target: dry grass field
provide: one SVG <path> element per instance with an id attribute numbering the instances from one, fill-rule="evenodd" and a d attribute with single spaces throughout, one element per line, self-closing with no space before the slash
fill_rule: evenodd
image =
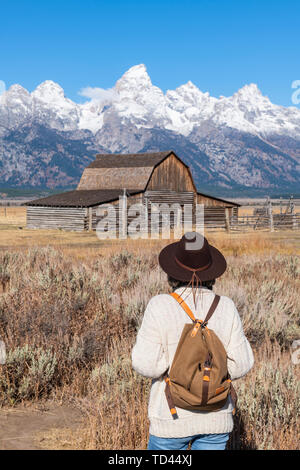
<path id="1" fill-rule="evenodd" d="M 11 207 L 4 207 L 0 206 L 0 224 L 1 226 L 10 225 L 16 225 L 25 226 L 26 222 L 26 208 L 24 207 L 13 206 Z"/>
<path id="2" fill-rule="evenodd" d="M 45 230 L 26 230 L 22 221 L 24 209 L 18 208 L 9 223 L 0 216 L 0 333 L 8 346 L 8 363 L 0 368 L 0 421 L 1 410 L 21 424 L 21 415 L 40 407 L 50 407 L 53 415 L 55 407 L 73 407 L 77 422 L 51 420 L 48 428 L 34 429 L 35 448 L 92 449 L 145 449 L 148 435 L 147 404 L 151 381 L 136 374 L 131 367 L 130 355 L 146 304 L 152 296 L 169 290 L 165 276 L 157 265 L 157 253 L 169 240 L 155 240 L 99 241 L 94 233 L 73 233 Z M 300 338 L 299 314 L 300 310 L 300 240 L 299 231 L 249 234 L 206 233 L 207 238 L 225 253 L 228 263 L 228 270 L 216 283 L 215 292 L 232 297 L 240 313 L 246 334 L 252 344 L 256 361 L 251 373 L 236 383 L 239 399 L 234 431 L 229 444 L 229 449 L 298 449 L 300 400 L 299 367 L 291 362 L 291 342 Z M 5 440 L 5 429 L 0 427 L 0 450 Z M 76 412 L 80 413 L 81 421 L 79 426 Z M 12 439 L 10 449 L 15 445 Z"/>

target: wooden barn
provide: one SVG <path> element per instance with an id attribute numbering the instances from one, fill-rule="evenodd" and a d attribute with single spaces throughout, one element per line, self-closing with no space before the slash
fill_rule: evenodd
<path id="1" fill-rule="evenodd" d="M 66 230 L 95 230 L 98 222 L 103 216 L 103 209 L 106 203 L 117 204 L 125 189 L 128 197 L 128 206 L 138 202 L 151 207 L 151 203 L 168 204 L 178 203 L 182 206 L 186 204 L 204 204 L 204 217 L 206 226 L 225 228 L 230 217 L 237 215 L 239 205 L 235 203 L 201 193 L 197 190 L 188 166 L 173 151 L 139 154 L 104 154 L 96 155 L 96 159 L 85 169 L 76 190 L 66 192 L 28 202 L 27 207 L 27 228 L 60 228 Z"/>

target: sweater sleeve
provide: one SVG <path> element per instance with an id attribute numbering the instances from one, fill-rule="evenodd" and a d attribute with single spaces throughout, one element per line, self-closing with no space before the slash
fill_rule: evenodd
<path id="1" fill-rule="evenodd" d="M 154 378 L 158 378 L 167 370 L 169 365 L 168 363 L 160 329 L 152 307 L 151 299 L 145 311 L 142 323 L 137 335 L 136 342 L 132 351 L 132 365 L 135 371 L 146 377 Z"/>
<path id="2" fill-rule="evenodd" d="M 233 322 L 230 339 L 229 343 L 227 347 L 227 355 L 228 357 L 227 362 L 228 370 L 232 380 L 235 380 L 247 374 L 254 365 L 254 358 L 253 354 L 252 349 L 244 333 L 242 323 L 238 312 L 233 302 L 232 301 L 232 306 L 234 310 L 234 315 Z"/>

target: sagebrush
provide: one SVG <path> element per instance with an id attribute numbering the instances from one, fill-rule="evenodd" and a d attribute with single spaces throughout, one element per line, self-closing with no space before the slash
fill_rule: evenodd
<path id="1" fill-rule="evenodd" d="M 152 296 L 170 290 L 165 277 L 157 265 L 158 248 L 146 251 L 129 249 L 114 253 L 97 250 L 83 260 L 59 249 L 48 247 L 0 253 L 0 287 L 2 291 L 0 298 L 0 335 L 6 343 L 8 351 L 7 364 L 0 369 L 0 405 L 13 405 L 26 400 L 67 400 L 80 407 L 85 417 L 85 424 L 81 430 L 81 439 L 74 441 L 74 447 L 99 449 L 122 449 L 145 448 L 148 434 L 147 405 L 151 381 L 135 374 L 131 366 L 130 353 L 147 303 Z M 297 256 L 270 252 L 263 254 L 243 254 L 237 250 L 227 256 L 228 270 L 216 284 L 215 292 L 232 297 L 240 313 L 246 333 L 254 349 L 256 361 L 252 371 L 238 382 L 239 408 L 229 446 L 233 449 L 259 448 L 264 449 L 297 448 L 297 440 L 300 399 L 298 366 L 291 364 L 289 350 L 292 340 L 300 338 L 299 312 L 299 286 L 300 262 Z"/>

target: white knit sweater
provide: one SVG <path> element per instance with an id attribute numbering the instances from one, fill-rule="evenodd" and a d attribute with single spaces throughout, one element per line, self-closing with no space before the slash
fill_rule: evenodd
<path id="1" fill-rule="evenodd" d="M 232 407 L 231 398 L 221 410 L 212 412 L 190 411 L 177 407 L 178 419 L 173 421 L 165 395 L 165 383 L 161 376 L 171 365 L 184 325 L 192 322 L 180 305 L 168 294 L 154 296 L 148 303 L 137 337 L 132 353 L 132 366 L 141 375 L 152 378 L 152 384 L 149 401 L 148 412 L 150 423 L 150 434 L 160 437 L 184 437 L 202 434 L 223 433 L 232 431 L 233 427 Z M 226 350 L 228 358 L 228 370 L 233 380 L 242 377 L 252 368 L 254 361 L 252 350 L 248 341 L 244 334 L 239 314 L 232 300 L 222 295 L 220 301 L 207 326 L 215 332 L 222 342 Z M 196 318 L 204 320 L 215 294 L 210 290 L 205 288 L 198 290 L 199 295 L 195 309 L 191 287 L 183 292 L 183 298 L 193 312 Z M 179 288 L 175 292 L 181 295 L 183 288 Z"/>

